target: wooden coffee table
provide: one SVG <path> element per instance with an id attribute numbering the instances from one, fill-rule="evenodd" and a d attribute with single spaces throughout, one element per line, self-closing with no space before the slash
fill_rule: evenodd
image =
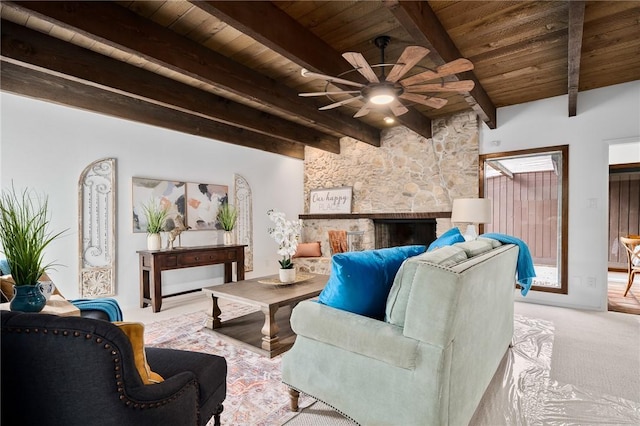
<path id="1" fill-rule="evenodd" d="M 292 310 L 298 302 L 318 296 L 324 287 L 328 279 L 327 275 L 303 274 L 310 277 L 306 280 L 288 285 L 265 284 L 259 281 L 277 281 L 277 275 L 246 280 L 208 287 L 201 289 L 212 296 L 212 309 L 206 325 L 224 338 L 240 345 L 245 348 L 272 358 L 286 351 L 293 345 L 296 336 L 291 329 L 289 322 Z M 260 309 L 260 311 L 225 321 L 220 320 L 221 311 L 218 305 L 218 298 L 250 305 Z"/>

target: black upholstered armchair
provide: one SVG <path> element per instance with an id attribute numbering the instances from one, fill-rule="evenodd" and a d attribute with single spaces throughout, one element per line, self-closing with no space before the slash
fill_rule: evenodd
<path id="1" fill-rule="evenodd" d="M 165 379 L 161 383 L 144 385 L 134 361 L 132 345 L 126 335 L 114 324 L 95 319 L 2 311 L 0 352 L 1 368 L 1 424 L 6 425 L 106 425 L 205 425 L 215 415 L 215 425 L 220 425 L 220 418 L 226 393 L 226 361 L 222 357 L 201 353 L 155 348 L 146 348 L 147 361 L 152 371 L 161 375 Z"/>

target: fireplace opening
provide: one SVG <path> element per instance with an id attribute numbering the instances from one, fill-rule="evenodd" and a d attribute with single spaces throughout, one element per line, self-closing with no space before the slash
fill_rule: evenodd
<path id="1" fill-rule="evenodd" d="M 436 219 L 383 219 L 379 220 L 374 220 L 375 246 L 376 249 L 409 245 L 428 245 L 436 239 Z"/>

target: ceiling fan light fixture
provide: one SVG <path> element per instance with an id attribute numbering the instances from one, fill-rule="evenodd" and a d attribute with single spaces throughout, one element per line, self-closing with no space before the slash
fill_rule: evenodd
<path id="1" fill-rule="evenodd" d="M 379 105 L 386 105 L 392 103 L 396 98 L 396 91 L 392 87 L 382 86 L 378 87 L 372 88 L 369 94 L 369 101 L 374 104 Z"/>
<path id="2" fill-rule="evenodd" d="M 386 116 L 385 118 L 384 116 L 384 122 L 387 124 L 391 124 L 395 123 L 395 119 L 394 118 L 390 116 Z"/>

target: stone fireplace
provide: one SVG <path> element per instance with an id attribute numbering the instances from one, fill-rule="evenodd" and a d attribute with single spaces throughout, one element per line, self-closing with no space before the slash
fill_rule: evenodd
<path id="1" fill-rule="evenodd" d="M 478 120 L 474 112 L 465 112 L 432 121 L 432 138 L 426 139 L 404 127 L 398 126 L 383 131 L 379 148 L 348 138 L 341 139 L 341 154 L 335 154 L 309 147 L 305 148 L 304 172 L 305 212 L 309 211 L 308 197 L 311 189 L 350 186 L 353 191 L 351 214 L 335 215 L 299 215 L 303 221 L 302 242 L 320 241 L 325 265 L 319 269 L 320 264 L 302 269 L 327 274 L 331 255 L 328 242 L 328 230 L 342 230 L 361 233 L 361 246 L 364 250 L 377 248 L 384 244 L 397 244 L 418 239 L 425 245 L 451 227 L 450 216 L 452 200 L 456 198 L 472 198 L 478 196 Z M 377 242 L 376 226 L 380 235 L 386 235 L 396 240 L 390 242 Z M 417 230 L 415 225 L 410 225 L 410 221 L 428 224 L 432 229 Z M 418 235 L 408 237 L 412 232 Z"/>

